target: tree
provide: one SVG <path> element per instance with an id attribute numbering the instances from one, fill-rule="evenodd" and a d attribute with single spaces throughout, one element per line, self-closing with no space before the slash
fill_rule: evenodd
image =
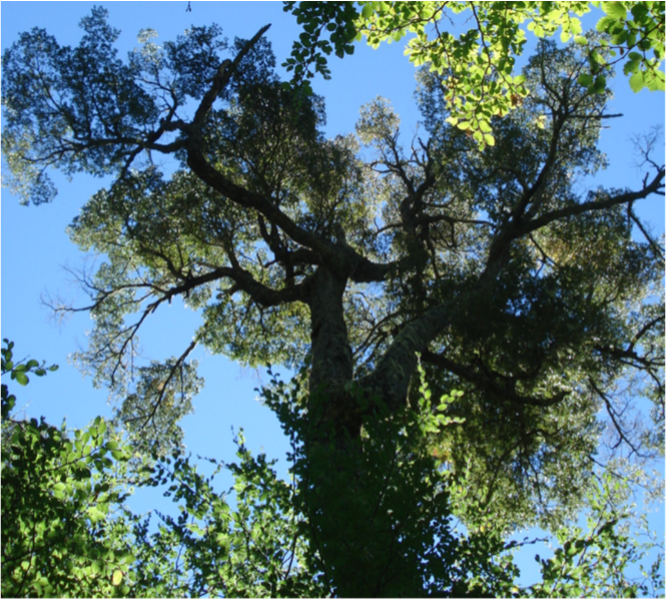
<path id="1" fill-rule="evenodd" d="M 376 49 L 382 41 L 397 42 L 410 35 L 406 52 L 414 66 L 426 65 L 439 76 L 443 78 L 443 98 L 449 108 L 448 121 L 462 130 L 471 132 L 481 147 L 496 143 L 491 121 L 494 116 L 503 116 L 519 105 L 529 92 L 523 75 L 513 75 L 516 57 L 521 56 L 527 40 L 523 25 L 540 39 L 555 35 L 560 28 L 562 43 L 574 38 L 577 44 L 588 48 L 589 69 L 582 70 L 578 82 L 594 93 L 605 92 L 608 68 L 625 60 L 624 69 L 633 90 L 664 90 L 665 75 L 661 69 L 665 50 L 665 2 L 659 2 L 378 2 L 374 1 L 313 3 L 286 1 L 284 9 L 293 13 L 305 28 L 284 66 L 294 71 L 296 80 L 309 80 L 318 72 L 328 79 L 330 74 L 326 56 L 334 52 L 339 58 L 354 52 L 353 41 L 364 38 Z M 595 38 L 584 35 L 580 18 L 593 8 L 600 7 L 605 14 L 595 28 L 606 35 Z M 455 16 L 470 11 L 475 25 L 456 38 L 449 12 Z M 328 40 L 322 37 L 327 30 Z"/>
<path id="2" fill-rule="evenodd" d="M 355 136 L 326 140 L 319 128 L 325 116 L 322 101 L 303 87 L 283 86 L 273 71 L 274 58 L 261 30 L 251 39 L 226 46 L 217 27 L 196 28 L 160 48 L 142 31 L 142 48 L 123 62 L 113 50 L 116 36 L 101 8 L 82 21 L 84 36 L 78 48 L 62 47 L 42 29 L 27 33 L 3 56 L 4 154 L 24 200 L 42 203 L 54 195 L 45 169 L 112 175 L 113 184 L 97 192 L 71 226 L 73 240 L 107 257 L 94 277 L 81 277 L 91 296 L 95 327 L 88 350 L 79 357 L 122 398 L 118 417 L 147 449 L 163 454 L 200 383 L 187 357 L 197 342 L 248 364 L 281 363 L 306 368 L 308 395 L 295 395 L 287 413 L 275 404 L 299 444 L 300 506 L 332 589 L 341 595 L 364 574 L 365 593 L 420 595 L 427 583 L 418 567 L 427 550 L 425 503 L 407 503 L 400 518 L 389 513 L 367 532 L 381 492 L 374 453 L 396 455 L 421 405 L 419 355 L 432 391 L 430 411 L 443 416 L 409 452 L 393 482 L 422 482 L 428 459 L 444 464 L 463 490 L 453 512 L 471 527 L 479 522 L 482 510 L 495 515 L 495 537 L 529 523 L 554 526 L 575 513 L 592 484 L 592 458 L 600 439 L 599 409 L 605 407 L 623 443 L 638 449 L 641 442 L 625 425 L 615 393 L 620 379 L 646 379 L 659 409 L 663 395 L 662 243 L 642 227 L 644 241 L 632 238 L 638 202 L 664 192 L 664 169 L 646 157 L 649 173 L 636 190 L 592 190 L 583 198 L 572 186 L 580 174 L 596 171 L 604 160 L 596 145 L 609 91 L 589 90 L 578 83 L 590 68 L 587 51 L 544 43 L 525 69 L 526 98 L 512 114 L 491 121 L 497 145 L 484 150 L 463 130 L 447 125 L 441 80 L 423 71 L 419 93 L 427 135 L 405 152 L 399 142 L 397 117 L 382 99 L 364 108 Z M 138 330 L 155 309 L 178 295 L 203 314 L 203 324 L 182 356 L 134 368 L 135 384 L 129 380 Z M 175 171 L 165 176 L 153 163 L 154 155 L 173 157 Z M 387 562 L 381 535 L 402 549 Z M 366 162 L 358 152 L 361 142 L 376 156 Z M 457 548 L 444 530 L 444 554 Z M 345 561 L 352 543 L 360 561 Z M 406 524 L 425 524 L 418 533 L 405 530 Z"/>

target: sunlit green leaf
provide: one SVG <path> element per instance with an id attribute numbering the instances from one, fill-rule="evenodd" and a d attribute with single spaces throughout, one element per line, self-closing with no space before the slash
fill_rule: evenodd
<path id="1" fill-rule="evenodd" d="M 643 72 L 638 71 L 632 75 L 629 80 L 629 84 L 633 92 L 639 92 L 644 86 L 644 77 Z"/>
<path id="2" fill-rule="evenodd" d="M 606 1 L 601 3 L 601 7 L 604 12 L 610 17 L 617 19 L 626 19 L 627 12 L 623 2 L 611 1 Z"/>

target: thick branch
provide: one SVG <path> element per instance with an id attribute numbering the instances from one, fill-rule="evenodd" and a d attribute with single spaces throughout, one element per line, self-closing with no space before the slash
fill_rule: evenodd
<path id="1" fill-rule="evenodd" d="M 201 141 L 194 137 L 190 137 L 188 145 L 188 165 L 199 178 L 213 189 L 242 207 L 254 210 L 279 227 L 297 243 L 312 249 L 331 260 L 337 255 L 335 248 L 320 237 L 300 227 L 266 197 L 260 194 L 249 191 L 229 180 L 207 162 L 202 151 Z"/>
<path id="2" fill-rule="evenodd" d="M 443 303 L 429 310 L 419 318 L 411 322 L 402 328 L 371 374 L 363 379 L 361 383 L 362 387 L 372 395 L 379 396 L 392 409 L 399 407 L 405 401 L 410 380 L 417 366 L 417 354 L 424 352 L 428 344 L 438 336 L 453 320 L 453 310 L 449 303 Z"/>
<path id="3" fill-rule="evenodd" d="M 245 291 L 253 301 L 265 307 L 269 307 L 297 301 L 306 301 L 309 284 L 308 278 L 299 284 L 277 290 L 269 287 L 257 281 L 251 273 L 241 268 L 227 267 L 221 267 L 200 276 L 187 278 L 183 284 L 174 287 L 165 292 L 165 297 L 169 299 L 176 295 L 186 293 L 202 285 L 225 277 L 231 279 L 235 282 L 235 289 Z"/>
<path id="4" fill-rule="evenodd" d="M 231 62 L 229 59 L 222 63 L 213 79 L 211 87 L 205 94 L 195 114 L 192 124 L 194 130 L 201 131 L 207 116 L 214 102 L 221 91 L 227 85 L 236 69 L 244 57 L 249 52 L 271 25 L 269 24 L 262 28 L 249 40 L 246 43 L 237 55 Z"/>

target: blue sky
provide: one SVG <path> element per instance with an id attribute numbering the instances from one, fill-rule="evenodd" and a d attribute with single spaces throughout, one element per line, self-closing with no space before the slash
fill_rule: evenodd
<path id="1" fill-rule="evenodd" d="M 93 389 L 92 382 L 66 361 L 69 354 L 86 344 L 86 333 L 93 325 L 86 313 L 77 314 L 62 324 L 54 323 L 39 297 L 46 292 L 85 303 L 66 267 L 76 271 L 86 262 L 94 263 L 94 257 L 84 257 L 68 238 L 65 229 L 101 181 L 78 176 L 71 182 L 56 176 L 60 194 L 50 205 L 24 207 L 4 188 L 1 207 L 2 336 L 15 340 L 17 356 L 27 355 L 61 365 L 59 371 L 42 379 L 34 378 L 28 388 L 16 390 L 19 406 L 25 405 L 28 416 L 43 416 L 56 425 L 66 416 L 69 427 L 82 427 L 99 414 L 110 415 L 106 390 Z M 255 389 L 268 380 L 263 370 L 245 368 L 198 348 L 194 353 L 206 382 L 204 391 L 195 399 L 195 413 L 183 421 L 186 445 L 192 453 L 231 460 L 233 455 L 232 429 L 244 428 L 248 446 L 256 453 L 262 449 L 271 457 L 283 459 L 289 447 L 273 414 L 258 402 Z M 262 25 L 273 23 L 267 35 L 273 45 L 279 65 L 289 55 L 292 42 L 300 31 L 292 16 L 282 11 L 282 2 L 191 2 L 192 12 L 186 12 L 186 0 L 171 2 L 98 2 L 109 10 L 111 24 L 123 31 L 118 43 L 122 55 L 137 45 L 136 37 L 140 28 L 153 28 L 159 33 L 158 43 L 172 39 L 190 25 L 219 23 L 227 37 L 251 37 Z M 314 89 L 325 97 L 328 120 L 326 130 L 328 136 L 352 132 L 361 106 L 380 95 L 389 99 L 402 119 L 405 137 L 414 133 L 419 118 L 413 98 L 415 69 L 403 55 L 403 44 L 382 45 L 377 51 L 359 43 L 354 55 L 342 60 L 331 58 L 332 80 L 315 79 Z M 639 187 L 644 175 L 637 169 L 630 138 L 665 122 L 665 94 L 644 91 L 634 95 L 622 75 L 612 85 L 616 96 L 609 112 L 625 114 L 604 131 L 601 143 L 609 157 L 610 168 L 596 178 L 596 183 L 609 187 Z M 18 33 L 34 27 L 44 27 L 63 44 L 76 44 L 81 34 L 76 23 L 90 12 L 93 2 L 1 2 L 1 45 L 3 50 L 17 39 Z M 156 359 L 179 355 L 187 347 L 199 322 L 198 315 L 176 303 L 157 311 L 140 334 L 145 356 Z M 652 197 L 640 213 L 656 232 L 664 229 L 665 218 L 662 198 Z M 581 182 L 584 193 L 593 182 Z"/>

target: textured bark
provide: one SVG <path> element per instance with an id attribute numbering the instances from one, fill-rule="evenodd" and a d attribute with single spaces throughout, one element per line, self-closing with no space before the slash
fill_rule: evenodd
<path id="1" fill-rule="evenodd" d="M 344 316 L 343 297 L 346 286 L 346 278 L 338 277 L 325 268 L 319 267 L 311 284 L 311 288 L 308 302 L 311 313 L 311 355 L 312 365 L 309 382 L 310 396 L 310 413 L 317 422 L 323 422 L 334 427 L 338 437 L 346 432 L 354 439 L 359 435 L 359 412 L 355 409 L 353 397 L 350 393 L 353 373 L 353 359 Z"/>

